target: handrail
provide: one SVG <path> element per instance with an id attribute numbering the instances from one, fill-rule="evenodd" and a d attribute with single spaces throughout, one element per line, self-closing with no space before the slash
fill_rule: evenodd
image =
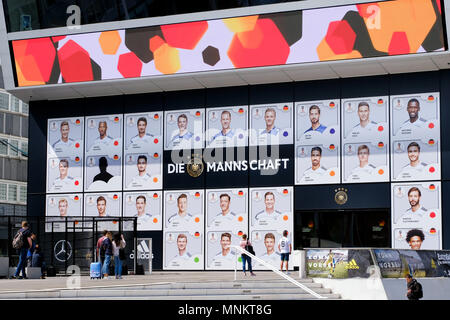
<path id="1" fill-rule="evenodd" d="M 263 260 L 250 253 L 246 250 L 239 246 L 229 246 L 236 250 L 240 250 L 241 254 L 245 254 L 253 259 L 257 261 L 280 276 L 284 278 L 295 285 L 299 287 L 308 293 L 319 299 L 326 299 L 327 297 L 322 296 L 287 275 L 278 270 L 277 268 Z M 236 258 L 235 265 L 235 269 L 234 273 L 235 275 L 235 281 L 237 278 L 237 260 Z M 237 256 L 237 251 L 236 254 Z"/>

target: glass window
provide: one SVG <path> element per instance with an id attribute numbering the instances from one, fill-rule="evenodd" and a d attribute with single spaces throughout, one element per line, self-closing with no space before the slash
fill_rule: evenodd
<path id="1" fill-rule="evenodd" d="M 20 186 L 20 195 L 19 202 L 26 203 L 27 199 L 27 187 L 25 186 Z"/>
<path id="2" fill-rule="evenodd" d="M 20 136 L 21 134 L 21 119 L 22 117 L 20 115 L 14 114 L 12 118 L 13 122 L 12 133 L 12 135 L 16 136 Z"/>
<path id="3" fill-rule="evenodd" d="M 7 197 L 7 184 L 3 183 L 0 183 L 0 201 L 6 201 Z"/>
<path id="4" fill-rule="evenodd" d="M 8 140 L 6 139 L 0 139 L 0 155 L 7 155 L 8 153 Z"/>
<path id="5" fill-rule="evenodd" d="M 12 134 L 12 130 L 13 124 L 12 126 L 13 119 L 13 115 L 9 113 L 5 113 L 5 134 L 10 135 Z"/>
<path id="6" fill-rule="evenodd" d="M 11 111 L 18 112 L 20 112 L 20 100 L 14 96 L 11 96 L 12 101 L 11 102 Z"/>
<path id="7" fill-rule="evenodd" d="M 27 114 L 29 114 L 29 105 L 27 103 L 23 102 L 22 103 L 22 113 Z"/>
<path id="8" fill-rule="evenodd" d="M 21 120 L 21 136 L 25 138 L 28 138 L 28 121 L 29 121 L 28 117 L 23 117 L 22 115 Z"/>
<path id="9" fill-rule="evenodd" d="M 15 140 L 10 140 L 9 145 L 9 155 L 14 156 L 18 156 L 18 147 L 19 141 Z"/>
<path id="10" fill-rule="evenodd" d="M 0 92 L 0 109 L 9 110 L 9 94 L 2 92 Z"/>
<path id="11" fill-rule="evenodd" d="M 0 112 L 0 133 L 4 133 L 5 128 L 4 127 L 4 120 L 5 114 L 2 112 Z"/>
<path id="12" fill-rule="evenodd" d="M 21 142 L 21 146 L 20 148 L 22 152 L 21 151 L 21 156 L 27 157 L 28 155 L 28 142 L 24 141 Z"/>
<path id="13" fill-rule="evenodd" d="M 8 201 L 17 201 L 17 185 L 9 184 L 8 187 Z"/>

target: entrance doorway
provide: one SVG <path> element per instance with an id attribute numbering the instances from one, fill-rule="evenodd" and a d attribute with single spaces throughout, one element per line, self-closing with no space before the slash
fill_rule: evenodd
<path id="1" fill-rule="evenodd" d="M 294 244 L 297 249 L 306 248 L 328 248 L 351 247 L 367 247 L 390 248 L 391 242 L 390 209 L 378 209 L 376 210 L 359 210 L 309 211 L 297 211 L 295 217 L 295 225 Z"/>

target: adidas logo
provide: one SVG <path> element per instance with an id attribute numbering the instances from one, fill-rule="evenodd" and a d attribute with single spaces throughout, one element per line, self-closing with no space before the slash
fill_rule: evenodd
<path id="1" fill-rule="evenodd" d="M 345 267 L 345 269 L 359 269 L 359 267 L 356 262 L 355 259 L 352 259 L 350 262 L 349 261 Z"/>
<path id="2" fill-rule="evenodd" d="M 146 242 L 147 241 L 141 241 L 137 247 L 137 249 L 138 253 L 137 258 L 142 260 L 146 260 L 150 259 L 150 250 Z M 129 256 L 130 259 L 134 259 L 134 249 L 133 251 Z"/>
<path id="3" fill-rule="evenodd" d="M 138 252 L 143 253 L 150 253 L 150 250 L 145 241 L 141 241 L 139 245 L 138 246 Z"/>

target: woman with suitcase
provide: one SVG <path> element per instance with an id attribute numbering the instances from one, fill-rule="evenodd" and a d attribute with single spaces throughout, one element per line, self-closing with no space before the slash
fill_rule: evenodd
<path id="1" fill-rule="evenodd" d="M 103 241 L 102 245 L 105 251 L 105 260 L 103 266 L 102 272 L 104 276 L 104 279 L 108 279 L 110 263 L 113 255 L 112 234 L 109 230 L 106 235 L 106 237 Z"/>
<path id="2" fill-rule="evenodd" d="M 125 248 L 126 244 L 126 243 L 122 234 L 116 233 L 114 236 L 114 241 L 112 242 L 114 259 L 115 271 L 115 278 L 118 279 L 122 279 L 122 262 L 120 258 L 120 249 L 121 249 Z"/>

